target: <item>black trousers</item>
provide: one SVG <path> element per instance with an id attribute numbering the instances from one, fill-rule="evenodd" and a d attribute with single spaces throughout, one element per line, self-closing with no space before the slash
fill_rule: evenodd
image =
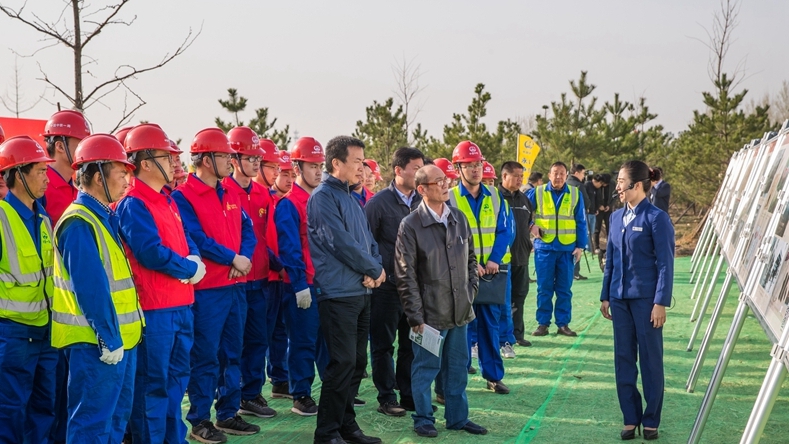
<path id="1" fill-rule="evenodd" d="M 512 316 L 514 329 L 513 333 L 516 340 L 524 340 L 524 305 L 529 289 L 529 274 L 528 257 L 525 265 L 511 265 L 510 270 L 511 286 Z"/>
<path id="2" fill-rule="evenodd" d="M 409 334 L 410 329 L 400 301 L 398 291 L 375 289 L 371 298 L 370 325 L 370 339 L 373 382 L 379 393 L 377 399 L 380 404 L 391 401 L 396 401 L 395 385 L 399 388 L 401 401 L 407 404 L 414 404 L 411 389 L 411 366 L 414 356 Z M 393 360 L 394 354 L 394 345 L 396 338 L 398 347 L 396 365 Z"/>
<path id="3" fill-rule="evenodd" d="M 367 364 L 367 342 L 370 320 L 370 295 L 355 296 L 327 299 L 318 303 L 318 308 L 322 332 L 325 339 L 330 359 L 325 371 L 320 396 L 316 430 L 314 436 L 316 442 L 328 441 L 359 430 L 353 404 L 354 398 L 358 392 L 363 373 Z"/>
<path id="4" fill-rule="evenodd" d="M 609 228 L 609 223 L 611 212 L 600 212 L 597 216 L 595 225 L 594 236 L 594 244 L 599 250 L 600 246 L 600 235 L 602 230 L 602 226 L 605 225 L 606 236 L 608 235 L 610 227 Z"/>

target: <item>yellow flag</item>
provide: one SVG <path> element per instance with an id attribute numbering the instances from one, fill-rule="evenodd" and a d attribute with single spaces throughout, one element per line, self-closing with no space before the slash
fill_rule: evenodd
<path id="1" fill-rule="evenodd" d="M 519 163 L 523 166 L 524 170 L 523 175 L 524 173 L 523 183 L 526 184 L 530 175 L 536 158 L 540 151 L 539 145 L 528 135 L 519 134 L 518 139 L 517 155 Z"/>

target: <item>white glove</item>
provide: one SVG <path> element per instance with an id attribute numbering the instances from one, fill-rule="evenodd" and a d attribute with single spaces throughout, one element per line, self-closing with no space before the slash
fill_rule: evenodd
<path id="1" fill-rule="evenodd" d="M 109 365 L 116 365 L 123 359 L 124 351 L 123 347 L 120 347 L 114 351 L 109 351 L 109 349 L 105 347 L 101 347 L 101 355 L 99 359 L 103 362 Z"/>
<path id="2" fill-rule="evenodd" d="M 306 309 L 311 306 L 311 292 L 309 288 L 296 292 L 296 296 L 297 304 L 298 308 Z"/>
<path id="3" fill-rule="evenodd" d="M 186 258 L 192 261 L 197 264 L 198 268 L 194 276 L 193 276 L 187 281 L 192 284 L 196 284 L 200 282 L 206 273 L 206 267 L 200 257 L 195 255 L 190 255 Z"/>

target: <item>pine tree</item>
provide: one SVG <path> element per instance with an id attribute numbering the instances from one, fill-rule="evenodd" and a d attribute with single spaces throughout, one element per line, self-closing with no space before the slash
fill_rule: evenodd
<path id="1" fill-rule="evenodd" d="M 289 124 L 281 130 L 274 129 L 277 120 L 276 116 L 269 121 L 269 109 L 266 107 L 254 109 L 255 116 L 246 124 L 262 138 L 268 138 L 274 141 L 277 146 L 282 150 L 287 150 L 291 141 Z M 235 88 L 228 88 L 228 100 L 219 99 L 218 102 L 224 109 L 233 115 L 233 120 L 229 122 L 224 121 L 218 117 L 215 118 L 216 125 L 225 132 L 227 132 L 234 127 L 245 125 L 244 121 L 239 118 L 239 114 L 245 111 L 248 102 L 247 98 L 240 96 Z"/>

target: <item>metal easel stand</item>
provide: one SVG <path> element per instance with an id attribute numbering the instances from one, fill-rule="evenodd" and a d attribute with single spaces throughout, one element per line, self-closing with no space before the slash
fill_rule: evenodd
<path id="1" fill-rule="evenodd" d="M 701 251 L 706 244 L 709 234 L 711 223 L 711 219 L 712 218 L 708 217 L 702 230 L 702 232 L 696 247 L 692 255 L 691 260 L 691 264 L 689 272 L 692 276 L 694 273 L 700 257 Z"/>
<path id="2" fill-rule="evenodd" d="M 697 321 L 697 325 L 695 327 L 688 347 L 688 351 L 692 351 L 692 346 L 700 328 L 700 325 L 706 312 L 713 293 L 716 287 L 717 282 L 722 270 L 725 260 L 725 256 L 721 252 L 713 274 L 708 283 L 708 287 L 706 293 L 704 293 L 703 304 L 701 296 L 697 299 L 692 313 L 690 319 L 691 322 Z M 701 304 L 701 311 L 698 310 Z"/>
<path id="3" fill-rule="evenodd" d="M 710 253 L 716 243 L 717 236 L 712 228 L 712 232 L 707 243 L 704 247 L 703 253 L 701 259 L 701 264 L 695 271 L 691 276 L 689 283 L 693 284 L 695 280 L 696 285 L 692 294 L 691 299 L 695 298 L 696 288 L 698 285 L 698 278 L 702 274 L 707 262 L 710 258 Z"/>

